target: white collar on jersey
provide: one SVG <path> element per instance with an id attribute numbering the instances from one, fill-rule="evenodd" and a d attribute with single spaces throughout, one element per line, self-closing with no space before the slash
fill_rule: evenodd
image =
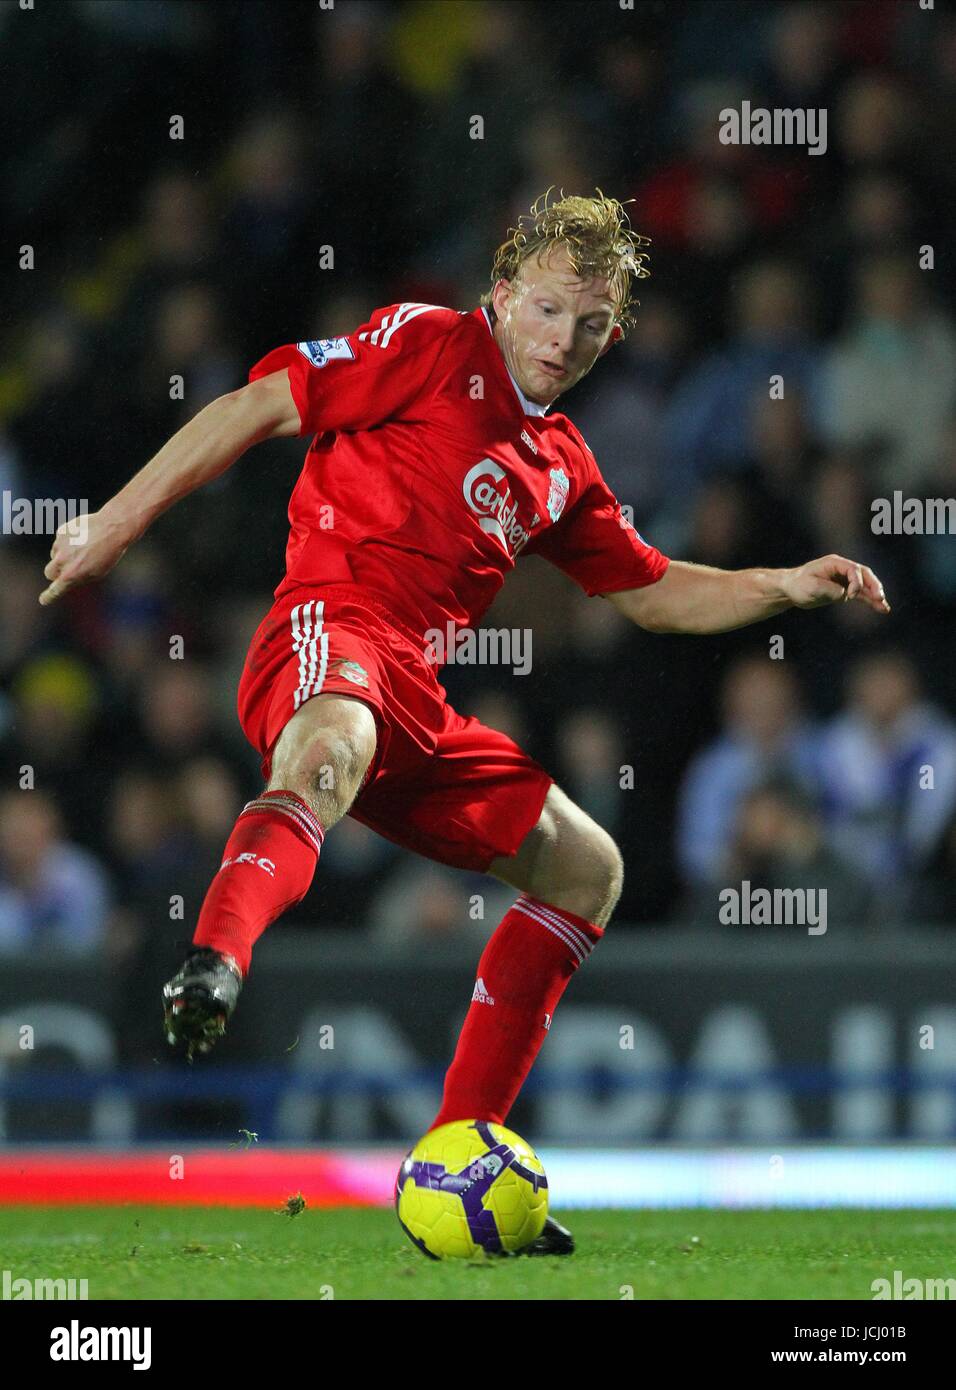
<path id="1" fill-rule="evenodd" d="M 529 400 L 522 391 L 514 377 L 505 363 L 508 374 L 525 414 L 541 416 L 545 415 L 549 407 Z M 489 331 L 493 334 L 493 327 L 487 306 L 481 306 Z"/>

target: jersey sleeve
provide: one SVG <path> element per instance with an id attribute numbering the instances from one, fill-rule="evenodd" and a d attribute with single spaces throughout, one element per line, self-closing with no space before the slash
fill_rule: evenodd
<path id="1" fill-rule="evenodd" d="M 403 414 L 421 395 L 448 338 L 450 328 L 461 320 L 456 311 L 439 306 L 404 302 L 375 311 L 369 321 L 349 335 L 289 344 L 275 348 L 250 369 L 249 382 L 287 368 L 291 389 L 301 422 L 300 435 L 367 429 Z"/>
<path id="2" fill-rule="evenodd" d="M 569 576 L 590 596 L 612 593 L 648 586 L 658 581 L 668 569 L 669 558 L 643 538 L 623 514 L 621 506 L 594 466 L 581 497 L 561 519 L 528 548 L 530 552 L 541 555 Z"/>

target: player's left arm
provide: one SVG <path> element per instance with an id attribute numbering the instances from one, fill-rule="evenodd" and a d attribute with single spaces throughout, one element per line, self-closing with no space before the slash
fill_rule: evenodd
<path id="1" fill-rule="evenodd" d="M 628 618 L 649 631 L 665 633 L 709 634 L 730 631 L 769 618 L 791 607 L 807 609 L 825 606 L 840 601 L 859 601 L 879 613 L 891 612 L 881 583 L 871 569 L 852 560 L 832 554 L 791 569 L 753 569 L 729 571 L 672 559 L 661 578 L 646 586 L 605 594 L 609 601 Z"/>

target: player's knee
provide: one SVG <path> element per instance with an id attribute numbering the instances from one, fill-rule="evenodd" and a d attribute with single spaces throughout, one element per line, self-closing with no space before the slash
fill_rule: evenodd
<path id="1" fill-rule="evenodd" d="M 366 770 L 374 754 L 376 734 L 373 714 L 366 706 L 350 701 L 347 710 L 340 707 L 326 709 L 316 704 L 306 719 L 289 721 L 276 747 L 269 786 L 291 790 L 310 804 L 326 828 L 346 812 L 359 789 Z M 299 713 L 305 715 L 306 707 Z"/>
<path id="2" fill-rule="evenodd" d="M 620 898 L 623 886 L 624 864 L 621 852 L 614 840 L 606 831 L 595 825 L 595 833 L 590 840 L 586 856 L 588 868 L 588 887 L 593 896 L 594 905 L 589 919 L 599 926 L 606 926 Z"/>
<path id="3" fill-rule="evenodd" d="M 301 752 L 296 771 L 299 782 L 311 793 L 331 792 L 346 797 L 355 791 L 369 759 L 363 757 L 363 741 L 352 731 L 328 730 L 319 733 L 311 744 Z"/>
<path id="4" fill-rule="evenodd" d="M 623 885 L 624 865 L 620 850 L 611 835 L 578 808 L 557 813 L 547 808 L 541 823 L 541 831 L 548 841 L 547 863 L 549 867 L 547 891 L 553 894 L 552 900 L 601 927 L 607 924 L 620 897 Z"/>

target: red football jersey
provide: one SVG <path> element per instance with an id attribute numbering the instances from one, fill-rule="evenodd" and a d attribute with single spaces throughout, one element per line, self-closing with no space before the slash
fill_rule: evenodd
<path id="1" fill-rule="evenodd" d="M 477 624 L 520 555 L 540 553 L 592 595 L 649 585 L 663 576 L 669 561 L 627 522 L 581 435 L 567 417 L 527 400 L 510 374 L 493 335 L 491 315 L 482 306 L 470 313 L 428 304 L 404 303 L 377 310 L 367 324 L 348 336 L 287 345 L 274 350 L 252 367 L 250 381 L 287 367 L 303 435 L 314 435 L 289 505 L 290 534 L 286 554 L 286 576 L 275 591 L 276 598 L 298 585 L 349 582 L 371 591 L 416 632 Z"/>

